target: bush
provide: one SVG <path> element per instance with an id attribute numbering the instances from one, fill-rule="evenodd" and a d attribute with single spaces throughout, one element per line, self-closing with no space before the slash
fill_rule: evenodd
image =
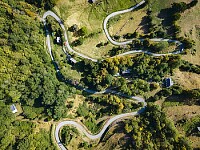
<path id="1" fill-rule="evenodd" d="M 200 116 L 195 116 L 197 117 L 193 117 L 192 119 L 186 121 L 186 122 L 183 126 L 187 136 L 191 135 L 192 134 L 198 134 L 199 132 L 197 128 L 198 126 L 199 128 L 200 122 Z"/>
<path id="2" fill-rule="evenodd" d="M 79 46 L 83 44 L 83 38 L 80 38 L 78 39 L 74 41 L 73 41 L 71 45 L 77 47 L 75 46 Z"/>
<path id="3" fill-rule="evenodd" d="M 173 13 L 172 19 L 175 21 L 179 20 L 181 16 L 180 13 L 175 13 L 174 15 Z"/>
<path id="4" fill-rule="evenodd" d="M 196 6 L 198 2 L 198 0 L 193 0 L 188 4 L 188 8 L 190 8 Z"/>
<path id="5" fill-rule="evenodd" d="M 105 43 L 101 42 L 95 46 L 98 48 L 100 48 L 101 47 L 105 45 L 103 44 Z"/>
<path id="6" fill-rule="evenodd" d="M 115 35 L 113 38 L 116 40 L 119 40 L 120 38 L 120 36 L 119 35 Z"/>
<path id="7" fill-rule="evenodd" d="M 181 90 L 183 89 L 179 86 L 174 85 L 174 87 L 173 85 L 171 89 L 173 94 L 176 95 L 181 94 L 183 90 Z"/>
<path id="8" fill-rule="evenodd" d="M 150 47 L 153 52 L 159 52 L 169 47 L 169 43 L 167 42 L 158 42 L 160 43 L 152 44 Z"/>
<path id="9" fill-rule="evenodd" d="M 161 96 L 167 97 L 172 95 L 172 93 L 171 89 L 169 89 L 165 88 L 159 92 L 158 95 Z"/>
<path id="10" fill-rule="evenodd" d="M 78 26 L 75 24 L 73 25 L 68 29 L 70 32 L 74 32 L 78 31 Z"/>
<path id="11" fill-rule="evenodd" d="M 194 46 L 194 41 L 192 41 L 188 39 L 185 39 L 181 41 L 186 49 L 188 49 L 192 48 L 193 44 Z"/>
<path id="12" fill-rule="evenodd" d="M 157 89 L 159 87 L 158 83 L 154 82 L 153 81 L 150 85 L 150 89 L 151 91 Z"/>
<path id="13" fill-rule="evenodd" d="M 83 36 L 87 35 L 88 31 L 86 27 L 82 27 L 82 28 L 78 30 L 78 34 L 79 36 Z"/>
<path id="14" fill-rule="evenodd" d="M 194 65 L 186 61 L 182 61 L 182 63 L 179 68 L 180 68 L 180 70 L 184 71 L 191 72 L 195 73 L 200 74 L 200 66 L 198 65 Z"/>
<path id="15" fill-rule="evenodd" d="M 150 44 L 150 43 L 149 39 L 145 39 L 143 42 L 143 45 L 145 48 L 149 48 Z"/>
<path id="16" fill-rule="evenodd" d="M 124 35 L 123 38 L 128 39 L 130 39 L 134 38 L 134 34 L 128 33 Z"/>
<path id="17" fill-rule="evenodd" d="M 89 115 L 89 111 L 88 111 L 86 103 L 82 103 L 84 104 L 80 106 L 79 107 L 77 110 L 77 114 L 80 116 L 87 117 Z"/>
<path id="18" fill-rule="evenodd" d="M 174 3 L 172 4 L 172 8 L 174 12 L 179 12 L 177 13 L 184 12 L 187 8 L 187 4 L 185 2 L 181 2 L 179 3 Z"/>

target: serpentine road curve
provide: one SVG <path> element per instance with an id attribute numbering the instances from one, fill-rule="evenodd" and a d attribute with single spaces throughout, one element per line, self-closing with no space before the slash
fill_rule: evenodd
<path id="1" fill-rule="evenodd" d="M 131 40 L 120 42 L 116 41 L 112 39 L 107 28 L 108 21 L 113 17 L 117 16 L 118 15 L 133 11 L 135 9 L 145 3 L 145 0 L 142 0 L 141 2 L 132 7 L 128 9 L 115 12 L 112 13 L 107 16 L 104 20 L 103 25 L 103 29 L 108 40 L 114 45 L 118 45 L 118 46 L 130 44 L 132 43 L 133 39 Z M 149 41 L 160 42 L 173 42 L 179 45 L 180 47 L 179 51 L 174 52 L 165 54 L 158 54 L 143 50 L 134 50 L 130 51 L 114 56 L 114 57 L 118 56 L 122 56 L 127 55 L 134 53 L 141 53 L 141 52 L 154 56 L 161 56 L 174 54 L 178 54 L 182 52 L 183 50 L 183 46 L 181 42 L 177 40 L 166 39 L 160 38 L 153 38 L 148 40 L 151 40 Z M 139 39 L 142 41 L 145 39 Z"/>
<path id="2" fill-rule="evenodd" d="M 48 47 L 49 52 L 52 60 L 54 60 L 51 49 L 50 40 L 48 29 L 46 27 L 46 22 L 45 20 L 47 16 L 51 16 L 55 19 L 57 20 L 57 21 L 60 25 L 62 29 L 64 34 L 65 42 L 67 49 L 72 52 L 83 58 L 88 59 L 92 61 L 97 62 L 97 59 L 94 59 L 87 56 L 78 52 L 77 52 L 74 50 L 73 49 L 70 45 L 68 39 L 68 38 L 64 25 L 62 21 L 56 14 L 51 11 L 48 11 L 44 13 L 43 17 L 43 21 L 46 31 L 47 36 L 46 43 Z"/>
<path id="3" fill-rule="evenodd" d="M 66 125 L 71 125 L 75 127 L 80 131 L 86 135 L 86 136 L 92 140 L 93 140 L 101 138 L 104 133 L 109 126 L 115 121 L 121 118 L 129 117 L 130 116 L 134 116 L 138 115 L 144 111 L 146 106 L 147 105 L 145 101 L 144 100 L 142 101 L 144 105 L 139 111 L 117 115 L 109 119 L 98 134 L 94 135 L 90 133 L 89 134 L 85 127 L 81 125 L 77 122 L 73 121 L 64 121 L 60 123 L 56 126 L 55 134 L 55 138 L 59 146 L 62 150 L 66 150 L 66 149 L 61 142 L 59 136 L 59 132 L 62 127 Z"/>
<path id="4" fill-rule="evenodd" d="M 57 20 L 57 21 L 60 25 L 63 31 L 65 40 L 65 45 L 69 51 L 74 53 L 83 58 L 88 59 L 94 62 L 97 62 L 98 60 L 87 56 L 74 50 L 70 45 L 69 42 L 65 27 L 64 26 L 63 22 L 55 13 L 51 11 L 48 11 L 44 13 L 43 18 L 43 22 L 46 30 L 46 34 L 47 38 L 46 39 L 46 43 L 48 47 L 49 53 L 51 57 L 52 60 L 54 60 L 51 49 L 49 33 L 47 28 L 46 27 L 46 22 L 45 20 L 47 16 L 51 16 L 55 19 Z M 107 38 L 112 44 L 120 46 L 121 45 L 126 45 L 132 43 L 132 40 L 121 42 L 114 41 L 111 37 L 107 29 L 107 25 L 110 18 L 114 17 L 114 16 L 129 12 L 133 11 L 135 9 L 145 3 L 145 0 L 142 1 L 136 5 L 130 8 L 125 10 L 119 11 L 112 13 L 106 17 L 103 23 L 103 29 Z M 154 56 L 161 56 L 165 55 L 178 54 L 182 52 L 183 50 L 183 45 L 180 41 L 168 39 L 158 38 L 154 38 L 152 39 L 148 39 L 155 42 L 167 41 L 165 42 L 173 42 L 179 45 L 180 47 L 179 51 L 174 52 L 165 54 L 158 54 L 143 50 L 134 50 L 130 51 L 114 56 L 114 57 L 118 56 L 122 56 L 134 53 L 141 53 L 141 52 Z M 140 39 L 141 41 L 145 39 Z"/>
<path id="5" fill-rule="evenodd" d="M 134 116 L 138 115 L 144 111 L 147 104 L 143 98 L 133 96 L 131 97 L 128 96 L 119 92 L 112 90 L 107 90 L 100 92 L 95 91 L 81 87 L 80 89 L 81 89 L 87 92 L 95 94 L 107 93 L 111 93 L 119 95 L 119 96 L 123 96 L 128 97 L 137 101 L 143 103 L 143 106 L 139 111 L 117 115 L 110 118 L 105 124 L 102 129 L 98 134 L 94 135 L 88 132 L 84 126 L 75 121 L 64 121 L 59 123 L 56 128 L 55 133 L 55 138 L 57 143 L 62 150 L 66 150 L 66 149 L 59 139 L 59 132 L 62 127 L 66 125 L 71 125 L 75 127 L 89 138 L 93 140 L 101 138 L 101 137 L 109 126 L 115 121 L 121 118 L 127 117 L 130 116 Z M 43 21 L 46 33 L 46 44 L 52 61 L 55 61 L 52 52 L 50 41 L 50 37 L 49 32 L 46 26 L 46 20 L 45 20 L 47 16 L 51 16 L 57 20 L 61 27 L 63 31 L 65 40 L 65 45 L 69 51 L 75 53 L 79 56 L 83 58 L 88 59 L 92 61 L 97 62 L 97 59 L 94 59 L 75 51 L 70 45 L 68 40 L 68 36 L 67 35 L 66 30 L 62 21 L 56 14 L 51 11 L 48 11 L 44 13 L 43 17 Z M 103 25 L 104 31 L 108 39 L 112 44 L 117 45 L 123 45 L 130 44 L 133 40 L 121 42 L 114 41 L 111 37 L 107 29 L 107 24 L 110 18 L 114 17 L 114 16 L 133 11 L 135 9 L 145 3 L 145 0 L 142 0 L 141 2 L 134 6 L 128 9 L 112 13 L 106 17 L 103 23 Z M 182 52 L 183 48 L 182 43 L 179 41 L 167 39 L 155 38 L 149 40 L 157 42 L 163 41 L 174 42 L 180 46 L 180 50 L 178 51 L 166 54 L 155 54 L 147 51 L 141 50 L 135 50 L 127 52 L 117 55 L 115 56 L 121 56 L 128 55 L 132 53 L 139 53 L 141 52 L 146 53 L 153 56 L 160 56 L 172 54 L 178 54 Z M 56 71 L 59 71 L 58 67 Z M 142 40 L 144 39 L 139 39 Z"/>
<path id="6" fill-rule="evenodd" d="M 115 16 L 125 13 L 133 11 L 135 9 L 145 3 L 145 0 L 142 1 L 134 6 L 128 9 L 120 11 L 114 12 L 108 15 L 105 19 L 103 23 L 103 25 L 104 31 L 108 39 L 111 43 L 115 45 L 120 45 L 118 46 L 122 45 L 126 45 L 132 43 L 132 40 L 123 42 L 118 42 L 113 40 L 110 35 L 107 29 L 107 26 L 109 19 Z"/>

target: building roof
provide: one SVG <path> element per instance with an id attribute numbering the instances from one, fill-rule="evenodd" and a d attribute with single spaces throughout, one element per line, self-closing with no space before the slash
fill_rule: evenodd
<path id="1" fill-rule="evenodd" d="M 60 37 L 56 37 L 57 44 L 58 43 L 62 42 L 61 41 L 61 38 Z"/>
<path id="2" fill-rule="evenodd" d="M 74 63 L 78 62 L 73 58 L 70 58 L 70 61 Z"/>
<path id="3" fill-rule="evenodd" d="M 166 87 L 170 87 L 174 84 L 171 78 L 166 78 L 165 81 L 165 85 Z"/>
<path id="4" fill-rule="evenodd" d="M 113 76 L 117 77 L 120 76 L 120 73 L 117 73 Z"/>
<path id="5" fill-rule="evenodd" d="M 89 3 L 94 3 L 98 0 L 88 0 Z"/>
<path id="6" fill-rule="evenodd" d="M 13 103 L 10 107 L 10 108 L 12 112 L 13 113 L 19 112 L 18 111 L 15 105 Z"/>
<path id="7" fill-rule="evenodd" d="M 131 69 L 127 69 L 127 70 L 122 71 L 122 74 L 130 74 L 131 73 Z"/>

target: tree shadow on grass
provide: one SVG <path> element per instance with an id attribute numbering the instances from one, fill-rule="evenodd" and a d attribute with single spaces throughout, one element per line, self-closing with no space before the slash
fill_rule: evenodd
<path id="1" fill-rule="evenodd" d="M 185 105 L 190 105 L 188 106 L 195 105 L 199 105 L 199 100 L 197 99 L 192 98 L 188 95 L 183 93 L 183 94 L 174 95 L 167 97 L 165 101 L 168 102 L 179 102 L 184 104 Z"/>
<path id="2" fill-rule="evenodd" d="M 138 25 L 141 26 L 141 30 L 145 33 L 143 34 L 148 34 L 149 32 L 149 25 L 147 24 L 151 21 L 149 21 L 147 16 L 143 16 L 145 17 L 142 17 L 141 23 Z"/>
<path id="3" fill-rule="evenodd" d="M 172 8 L 165 8 L 167 9 L 162 9 L 158 15 L 158 18 L 163 19 L 162 24 L 164 26 L 170 26 L 173 20 L 172 21 L 172 17 L 174 13 L 174 12 Z"/>
<path id="4" fill-rule="evenodd" d="M 175 11 L 171 8 L 165 8 L 167 9 L 162 9 L 158 15 L 158 18 L 162 19 L 162 24 L 163 28 L 165 28 L 167 32 L 168 35 L 172 35 L 174 31 L 173 30 L 172 23 L 173 25 L 173 17 L 172 19 L 174 12 Z"/>

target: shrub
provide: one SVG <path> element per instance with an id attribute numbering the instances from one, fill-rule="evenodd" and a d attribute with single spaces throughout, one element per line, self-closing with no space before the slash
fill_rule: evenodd
<path id="1" fill-rule="evenodd" d="M 72 46 L 76 46 L 74 47 L 79 46 L 83 44 L 83 38 L 80 38 L 72 42 Z"/>
<path id="2" fill-rule="evenodd" d="M 153 44 L 149 47 L 151 48 L 153 52 L 159 52 L 165 49 L 169 46 L 169 43 L 167 42 L 158 42 L 160 43 Z"/>
<path id="3" fill-rule="evenodd" d="M 74 32 L 78 31 L 78 26 L 75 24 L 73 25 L 68 29 L 70 32 Z"/>
<path id="4" fill-rule="evenodd" d="M 88 31 L 86 27 L 82 27 L 82 28 L 78 30 L 78 35 L 81 36 L 85 36 L 88 32 Z"/>

